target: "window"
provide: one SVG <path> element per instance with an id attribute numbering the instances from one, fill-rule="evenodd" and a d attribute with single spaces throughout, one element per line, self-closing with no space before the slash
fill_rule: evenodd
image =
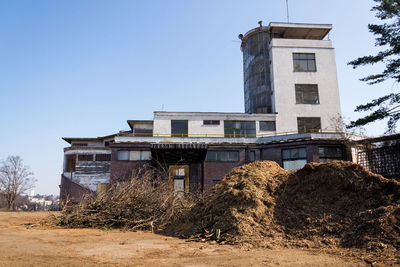
<path id="1" fill-rule="evenodd" d="M 118 151 L 117 159 L 120 160 L 129 160 L 129 151 Z"/>
<path id="2" fill-rule="evenodd" d="M 88 145 L 88 143 L 72 143 L 72 146 L 81 147 L 87 147 Z"/>
<path id="3" fill-rule="evenodd" d="M 151 151 L 142 151 L 137 150 L 133 151 L 118 151 L 118 160 L 135 161 L 147 160 L 151 160 Z"/>
<path id="4" fill-rule="evenodd" d="M 298 131 L 299 133 L 304 132 L 319 132 L 317 131 L 321 130 L 321 121 L 319 117 L 298 117 L 297 119 L 298 127 Z"/>
<path id="5" fill-rule="evenodd" d="M 255 121 L 224 121 L 224 127 L 225 137 L 231 138 L 246 137 L 256 137 L 256 126 Z"/>
<path id="6" fill-rule="evenodd" d="M 153 130 L 151 129 L 134 129 L 134 136 L 143 137 L 151 137 L 153 134 Z"/>
<path id="7" fill-rule="evenodd" d="M 343 149 L 340 147 L 319 147 L 319 152 L 320 162 L 327 162 L 335 160 L 342 160 L 344 159 L 343 154 Z"/>
<path id="8" fill-rule="evenodd" d="M 93 155 L 91 154 L 78 154 L 78 161 L 93 161 Z"/>
<path id="9" fill-rule="evenodd" d="M 111 159 L 111 154 L 96 154 L 96 161 L 110 161 Z"/>
<path id="10" fill-rule="evenodd" d="M 75 172 L 76 162 L 76 155 L 74 154 L 70 154 L 72 155 L 66 155 L 66 159 L 65 170 L 67 172 Z"/>
<path id="11" fill-rule="evenodd" d="M 237 151 L 208 151 L 207 154 L 206 161 L 223 162 L 232 162 L 239 161 L 239 152 Z"/>
<path id="12" fill-rule="evenodd" d="M 186 120 L 171 120 L 171 136 L 174 137 L 187 137 L 188 135 L 188 121 Z"/>
<path id="13" fill-rule="evenodd" d="M 319 100 L 318 87 L 316 84 L 296 84 L 295 86 L 296 100 L 296 104 L 319 104 Z"/>
<path id="14" fill-rule="evenodd" d="M 316 72 L 316 65 L 315 54 L 313 53 L 293 53 L 293 59 L 294 71 L 297 72 Z"/>
<path id="15" fill-rule="evenodd" d="M 282 150 L 282 154 L 283 168 L 287 170 L 294 170 L 302 168 L 307 163 L 306 148 L 296 148 L 292 149 L 284 149 Z"/>
<path id="16" fill-rule="evenodd" d="M 218 120 L 204 120 L 203 123 L 203 125 L 220 125 L 220 121 Z"/>
<path id="17" fill-rule="evenodd" d="M 254 162 L 256 159 L 256 155 L 255 151 L 250 151 L 249 154 L 249 160 L 250 162 Z"/>
<path id="18" fill-rule="evenodd" d="M 276 125 L 275 121 L 261 121 L 259 122 L 260 124 L 260 131 L 275 131 L 276 129 Z"/>

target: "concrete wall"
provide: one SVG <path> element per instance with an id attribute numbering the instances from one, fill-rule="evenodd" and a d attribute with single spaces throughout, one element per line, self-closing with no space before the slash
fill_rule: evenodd
<path id="1" fill-rule="evenodd" d="M 338 86 L 335 56 L 334 50 L 330 41 L 322 40 L 305 40 L 283 39 L 273 39 L 271 43 L 270 50 L 272 61 L 272 82 L 274 93 L 274 99 L 276 110 L 278 114 L 276 122 L 277 126 L 277 132 L 288 132 L 297 131 L 297 117 L 321 117 L 321 128 L 324 130 L 335 130 L 335 125 L 331 121 L 341 113 Z M 295 84 L 317 84 L 318 86 L 320 104 L 296 104 L 295 88 Z M 317 72 L 293 72 L 293 53 L 315 53 Z"/>

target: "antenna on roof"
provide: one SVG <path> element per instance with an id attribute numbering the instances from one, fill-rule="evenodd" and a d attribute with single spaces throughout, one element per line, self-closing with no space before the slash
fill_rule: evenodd
<path id="1" fill-rule="evenodd" d="M 287 22 L 289 23 L 290 22 L 289 19 L 289 5 L 288 0 L 286 0 L 286 4 L 287 18 Z"/>

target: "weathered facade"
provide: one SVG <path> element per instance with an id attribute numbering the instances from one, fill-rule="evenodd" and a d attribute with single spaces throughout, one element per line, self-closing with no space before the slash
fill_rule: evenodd
<path id="1" fill-rule="evenodd" d="M 98 186 L 131 177 L 133 173 L 148 166 L 157 167 L 163 166 L 175 191 L 207 191 L 220 181 L 223 176 L 233 168 L 257 160 L 274 160 L 287 169 L 296 169 L 311 161 L 351 160 L 351 155 L 345 143 L 343 134 L 335 130 L 334 118 L 340 115 L 340 109 L 334 52 L 331 41 L 325 39 L 332 25 L 277 23 L 272 23 L 267 27 L 260 26 L 241 36 L 244 61 L 244 77 L 245 113 L 197 112 L 154 112 L 153 120 L 128 120 L 130 131 L 122 131 L 113 135 L 95 138 L 63 138 L 72 146 L 65 148 L 63 179 L 61 188 L 62 196 L 72 198 L 78 184 L 84 190 L 95 191 Z M 68 193 L 63 184 L 75 189 Z"/>

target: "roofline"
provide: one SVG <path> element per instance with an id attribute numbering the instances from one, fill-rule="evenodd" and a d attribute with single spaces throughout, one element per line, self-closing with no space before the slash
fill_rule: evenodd
<path id="1" fill-rule="evenodd" d="M 62 137 L 62 140 L 66 141 L 67 143 L 71 144 L 72 141 L 92 141 L 103 140 L 107 138 L 115 137 L 117 135 L 115 134 L 111 134 L 113 135 L 109 135 L 101 137 L 68 137 Z"/>
<path id="2" fill-rule="evenodd" d="M 333 26 L 332 24 L 328 24 L 306 23 L 298 23 L 276 22 L 270 22 L 268 26 L 262 26 L 256 27 L 246 32 L 241 39 L 242 40 L 240 48 L 243 50 L 244 45 L 249 37 L 257 33 L 262 32 L 269 32 L 272 28 L 277 27 L 298 28 L 309 29 L 307 28 L 322 29 L 326 29 L 327 31 L 324 37 L 331 31 Z"/>
<path id="3" fill-rule="evenodd" d="M 152 113 L 156 114 L 171 115 L 177 114 L 175 115 L 187 115 L 191 116 L 196 115 L 231 115 L 250 116 L 258 117 L 269 116 L 274 116 L 278 113 L 267 113 L 263 114 L 259 113 L 252 113 L 232 112 L 184 112 L 164 111 L 155 111 Z"/>
<path id="4" fill-rule="evenodd" d="M 131 129 L 132 131 L 133 129 L 133 128 L 131 124 L 132 123 L 149 123 L 151 122 L 152 124 L 153 120 L 127 120 L 127 123 Z"/>

